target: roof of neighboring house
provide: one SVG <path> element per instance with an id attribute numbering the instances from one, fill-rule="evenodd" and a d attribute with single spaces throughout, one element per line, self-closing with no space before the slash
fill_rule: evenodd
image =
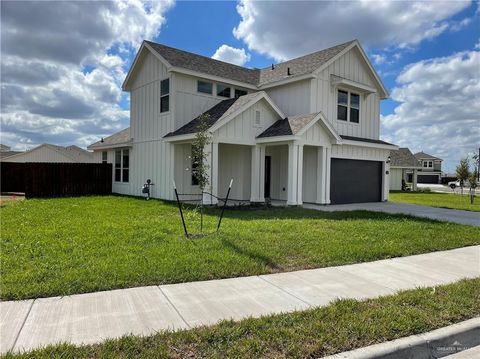
<path id="1" fill-rule="evenodd" d="M 410 168 L 420 167 L 420 165 L 418 161 L 408 148 L 399 148 L 398 150 L 394 150 L 390 151 L 390 156 L 391 160 L 390 165 L 392 167 L 412 167 Z"/>
<path id="2" fill-rule="evenodd" d="M 123 145 L 129 145 L 132 141 L 130 130 L 130 126 L 112 135 L 102 139 L 88 146 L 87 149 L 92 149 L 92 150 L 105 148 L 116 147 Z"/>
<path id="3" fill-rule="evenodd" d="M 197 128 L 200 122 L 200 117 L 207 114 L 207 124 L 209 128 L 211 127 L 222 118 L 226 117 L 236 111 L 249 102 L 265 93 L 263 92 L 255 92 L 235 98 L 228 99 L 221 101 L 197 117 L 178 129 L 165 135 L 164 137 L 169 137 L 188 134 L 192 134 L 197 132 Z"/>
<path id="4" fill-rule="evenodd" d="M 259 69 L 251 69 L 192 53 L 149 41 L 145 41 L 149 46 L 168 62 L 172 66 L 238 81 L 257 86 L 265 85 L 285 79 L 292 78 L 312 73 L 357 40 L 353 40 L 348 42 L 325 49 L 274 65 L 274 70 L 270 67 Z M 288 68 L 290 68 L 290 75 L 288 75 Z"/>
<path id="5" fill-rule="evenodd" d="M 10 151 L 11 149 L 11 147 L 3 144 L 0 144 L 0 152 Z"/>
<path id="6" fill-rule="evenodd" d="M 0 152 L 0 159 L 2 159 L 15 155 L 22 153 L 24 152 L 22 151 L 9 151 L 3 150 L 1 151 Z"/>
<path id="7" fill-rule="evenodd" d="M 59 153 L 75 162 L 83 163 L 84 162 L 92 162 L 93 158 L 93 153 L 85 150 L 77 146 L 73 145 L 65 147 L 60 146 L 51 144 L 42 144 L 31 149 L 24 152 L 12 151 L 10 152 L 16 152 L 8 157 L 10 160 L 10 157 L 21 157 L 22 155 L 26 155 L 43 147 L 46 147 L 50 149 Z M 7 158 L 3 153 L 2 154 L 2 158 Z"/>
<path id="8" fill-rule="evenodd" d="M 419 160 L 426 159 L 438 160 L 442 161 L 443 160 L 439 158 L 423 152 L 418 152 L 413 155 Z"/>
<path id="9" fill-rule="evenodd" d="M 291 116 L 281 120 L 278 120 L 258 136 L 256 137 L 261 138 L 267 137 L 284 136 L 295 135 L 298 133 L 313 120 L 320 113 L 313 113 L 304 115 Z"/>

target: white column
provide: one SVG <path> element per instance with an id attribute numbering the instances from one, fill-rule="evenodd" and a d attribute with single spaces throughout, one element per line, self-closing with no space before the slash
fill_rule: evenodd
<path id="1" fill-rule="evenodd" d="M 325 190 L 326 186 L 326 154 L 325 147 L 317 147 L 317 193 L 316 204 L 325 204 L 326 202 Z"/>
<path id="2" fill-rule="evenodd" d="M 288 171 L 287 194 L 287 205 L 296 205 L 297 203 L 296 197 L 297 193 L 297 179 L 298 157 L 298 146 L 293 143 L 288 143 Z"/>
<path id="3" fill-rule="evenodd" d="M 303 198 L 303 149 L 304 145 L 298 145 L 298 150 L 297 171 L 297 205 L 302 205 L 303 203 L 302 196 Z"/>
<path id="4" fill-rule="evenodd" d="M 415 169 L 413 169 L 412 174 L 412 191 L 416 191 L 417 189 L 417 179 L 418 181 L 417 174 L 417 170 Z"/>
<path id="5" fill-rule="evenodd" d="M 218 143 L 213 142 L 205 146 L 204 151 L 206 158 L 206 163 L 209 167 L 208 172 L 209 173 L 208 184 L 205 189 L 205 192 L 210 192 L 213 196 L 209 194 L 204 194 L 203 199 L 203 204 L 217 204 L 218 200 L 214 196 L 218 196 Z"/>
<path id="6" fill-rule="evenodd" d="M 260 153 L 261 151 L 259 146 L 256 145 L 251 147 L 251 191 L 250 202 L 259 202 L 260 192 Z"/>
<path id="7" fill-rule="evenodd" d="M 382 173 L 383 183 L 383 189 L 382 194 L 383 192 L 382 200 L 384 201 L 388 201 L 389 191 L 390 171 L 390 164 L 386 162 L 383 162 L 382 168 L 383 174 Z"/>
<path id="8" fill-rule="evenodd" d="M 264 194 L 265 186 L 265 145 L 261 145 L 259 146 L 260 150 L 260 167 L 259 172 L 260 170 L 260 176 L 259 181 L 260 179 L 259 186 L 259 201 L 261 202 L 265 202 Z"/>
<path id="9" fill-rule="evenodd" d="M 324 155 L 325 161 L 325 204 L 330 204 L 330 191 L 331 171 L 331 148 L 324 147 L 325 155 L 325 157 Z"/>

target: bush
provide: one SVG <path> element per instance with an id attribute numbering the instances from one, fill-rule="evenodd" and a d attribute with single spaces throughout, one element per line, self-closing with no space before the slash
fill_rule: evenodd
<path id="1" fill-rule="evenodd" d="M 430 193 L 431 191 L 431 189 L 427 187 L 423 187 L 425 188 L 417 188 L 417 192 L 424 193 Z"/>

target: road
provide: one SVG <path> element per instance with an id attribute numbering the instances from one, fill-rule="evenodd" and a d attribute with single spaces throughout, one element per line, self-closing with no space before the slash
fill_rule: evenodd
<path id="1" fill-rule="evenodd" d="M 459 187 L 454 190 L 445 185 L 437 184 L 417 184 L 418 189 L 423 188 L 430 188 L 432 192 L 454 193 L 460 194 L 461 193 L 461 189 Z M 463 191 L 464 195 L 468 195 L 469 193 L 469 189 L 468 187 L 464 187 Z M 475 189 L 476 194 L 480 194 L 480 188 Z"/>

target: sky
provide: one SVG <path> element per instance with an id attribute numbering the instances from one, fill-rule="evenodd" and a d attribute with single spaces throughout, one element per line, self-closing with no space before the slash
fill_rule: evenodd
<path id="1" fill-rule="evenodd" d="M 75 144 L 84 147 L 129 125 L 129 96 L 120 88 L 143 38 L 247 67 L 263 67 L 354 39 L 359 40 L 389 91 L 390 98 L 381 103 L 381 139 L 409 148 L 414 152 L 423 151 L 444 159 L 443 170 L 452 172 L 460 159 L 480 148 L 480 10 L 478 1 L 405 1 L 311 2 L 267 1 L 193 2 L 168 0 L 150 1 L 131 0 L 111 2 L 1 1 L 1 142 L 21 151 L 45 142 L 61 145 Z"/>

